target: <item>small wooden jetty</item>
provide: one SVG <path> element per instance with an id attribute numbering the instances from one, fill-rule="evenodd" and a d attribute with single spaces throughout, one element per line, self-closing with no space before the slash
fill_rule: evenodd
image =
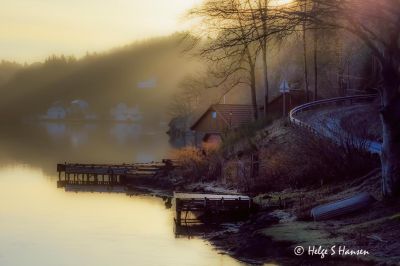
<path id="1" fill-rule="evenodd" d="M 130 179 L 145 177 L 150 177 L 165 176 L 176 167 L 177 163 L 168 159 L 166 159 L 161 162 L 122 164 L 83 164 L 69 163 L 57 164 L 57 171 L 59 175 L 59 179 L 57 183 L 57 187 L 64 187 L 68 185 L 89 185 L 91 186 L 96 185 L 109 186 L 124 185 L 128 184 Z"/>
<path id="2" fill-rule="evenodd" d="M 175 221 L 178 226 L 181 226 L 183 222 L 185 225 L 192 224 L 198 224 L 199 220 L 194 217 L 190 216 L 189 217 L 189 213 L 197 212 L 208 213 L 215 213 L 220 214 L 226 212 L 238 213 L 238 214 L 242 213 L 248 214 L 252 206 L 252 201 L 250 197 L 243 195 L 235 195 L 213 194 L 182 193 L 174 192 L 174 201 L 176 213 Z M 186 214 L 182 217 L 182 213 Z"/>

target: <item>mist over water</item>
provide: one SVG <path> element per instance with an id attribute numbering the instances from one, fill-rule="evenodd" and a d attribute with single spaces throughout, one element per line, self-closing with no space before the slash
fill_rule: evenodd
<path id="1" fill-rule="evenodd" d="M 57 175 L 55 167 L 57 162 L 116 163 L 159 160 L 166 157 L 173 148 L 169 143 L 164 128 L 143 128 L 137 124 L 121 123 L 92 124 L 80 123 L 54 123 L 43 122 L 14 126 L 2 126 L 0 133 L 0 265 L 14 266 L 25 265 L 39 266 L 54 265 L 192 265 L 241 265 L 237 261 L 227 256 L 218 254 L 208 243 L 200 239 L 175 238 L 172 210 L 166 209 L 162 200 L 154 197 L 129 197 L 124 194 L 104 193 L 84 193 L 66 192 L 56 186 Z"/>
<path id="2" fill-rule="evenodd" d="M 138 124 L 130 123 L 74 123 L 52 122 L 40 122 L 36 123 L 28 123 L 2 127 L 0 133 L 0 144 L 2 148 L 0 152 L 1 163 L 21 163 L 44 170 L 48 174 L 54 173 L 56 163 L 67 162 L 94 163 L 126 163 L 160 161 L 168 156 L 173 147 L 169 143 L 168 135 L 164 133 L 168 130 L 164 127 L 157 127 L 147 128 Z"/>

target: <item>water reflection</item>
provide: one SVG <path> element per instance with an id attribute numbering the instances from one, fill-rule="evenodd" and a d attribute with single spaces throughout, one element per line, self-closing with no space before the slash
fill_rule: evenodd
<path id="1" fill-rule="evenodd" d="M 96 132 L 97 128 L 98 128 L 96 124 L 83 124 L 79 123 L 75 124 L 69 124 L 61 122 L 42 122 L 41 124 L 46 130 L 49 137 L 55 140 L 61 140 L 65 138 L 69 139 L 69 143 L 74 147 L 79 147 L 87 142 L 89 138 L 89 134 Z"/>
<path id="2" fill-rule="evenodd" d="M 103 163 L 116 163 L 131 162 L 137 160 L 159 160 L 165 157 L 172 148 L 168 143 L 168 137 L 161 130 L 152 135 L 141 134 L 144 130 L 128 130 L 127 134 L 119 137 L 111 132 L 119 132 L 111 125 L 54 124 L 3 126 L 0 132 L 0 265 L 15 266 L 25 265 L 36 266 L 59 265 L 63 266 L 144 265 L 175 265 L 219 265 L 228 266 L 241 264 L 228 256 L 218 254 L 209 244 L 198 238 L 193 239 L 175 238 L 173 227 L 173 210 L 165 208 L 164 203 L 161 199 L 150 197 L 129 197 L 122 193 L 67 193 L 62 189 L 56 189 L 56 163 L 65 161 Z"/>
<path id="3" fill-rule="evenodd" d="M 112 123 L 98 124 L 44 122 L 36 124 L 27 124 L 15 126 L 1 126 L 0 131 L 0 164 L 6 162 L 16 162 L 25 163 L 42 169 L 49 175 L 54 172 L 56 164 L 62 162 L 103 163 L 126 163 L 139 162 L 160 161 L 167 156 L 173 148 L 168 141 L 168 136 L 165 134 L 166 128 L 144 128 L 140 125 L 125 123 L 118 124 Z M 145 132 L 153 132 L 153 134 L 145 134 Z"/>
<path id="4" fill-rule="evenodd" d="M 239 265 L 239 263 L 230 257 L 219 254 L 203 241 L 197 238 L 191 240 L 175 238 L 173 231 L 173 216 L 172 211 L 165 208 L 161 199 L 150 197 L 128 197 L 122 194 L 108 193 L 66 193 L 60 189 L 56 189 L 53 181 L 49 181 L 40 169 L 35 169 L 25 166 L 4 167 L 0 171 L 0 245 L 0 264 L 9 266 L 20 265 L 44 266 L 49 265 L 117 265 L 121 266 L 130 265 Z"/>
<path id="5" fill-rule="evenodd" d="M 43 123 L 43 124 L 45 127 L 49 136 L 55 139 L 59 139 L 65 136 L 66 132 L 66 128 L 67 128 L 65 123 L 55 123 L 46 122 L 48 123 Z"/>
<path id="6" fill-rule="evenodd" d="M 128 139 L 133 138 L 138 138 L 142 132 L 142 128 L 140 125 L 136 124 L 121 123 L 117 123 L 112 126 L 110 130 L 110 134 L 120 143 L 125 143 Z"/>

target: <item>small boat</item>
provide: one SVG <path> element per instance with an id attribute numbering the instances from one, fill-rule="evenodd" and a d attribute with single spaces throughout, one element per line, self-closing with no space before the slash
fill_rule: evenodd
<path id="1" fill-rule="evenodd" d="M 355 195 L 349 198 L 344 199 L 334 202 L 329 203 L 315 207 L 311 211 L 311 215 L 315 221 L 325 220 L 337 217 L 344 215 L 363 209 L 367 207 L 375 201 L 376 201 L 368 192 L 364 192 Z"/>

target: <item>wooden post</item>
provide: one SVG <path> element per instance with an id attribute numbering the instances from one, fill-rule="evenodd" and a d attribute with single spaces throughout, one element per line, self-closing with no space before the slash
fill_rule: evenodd
<path id="1" fill-rule="evenodd" d="M 176 221 L 177 225 L 179 225 L 180 227 L 181 223 L 181 203 L 180 199 L 176 198 Z"/>
<path id="2" fill-rule="evenodd" d="M 283 92 L 283 117 L 287 116 L 286 115 L 286 94 L 287 93 Z"/>

